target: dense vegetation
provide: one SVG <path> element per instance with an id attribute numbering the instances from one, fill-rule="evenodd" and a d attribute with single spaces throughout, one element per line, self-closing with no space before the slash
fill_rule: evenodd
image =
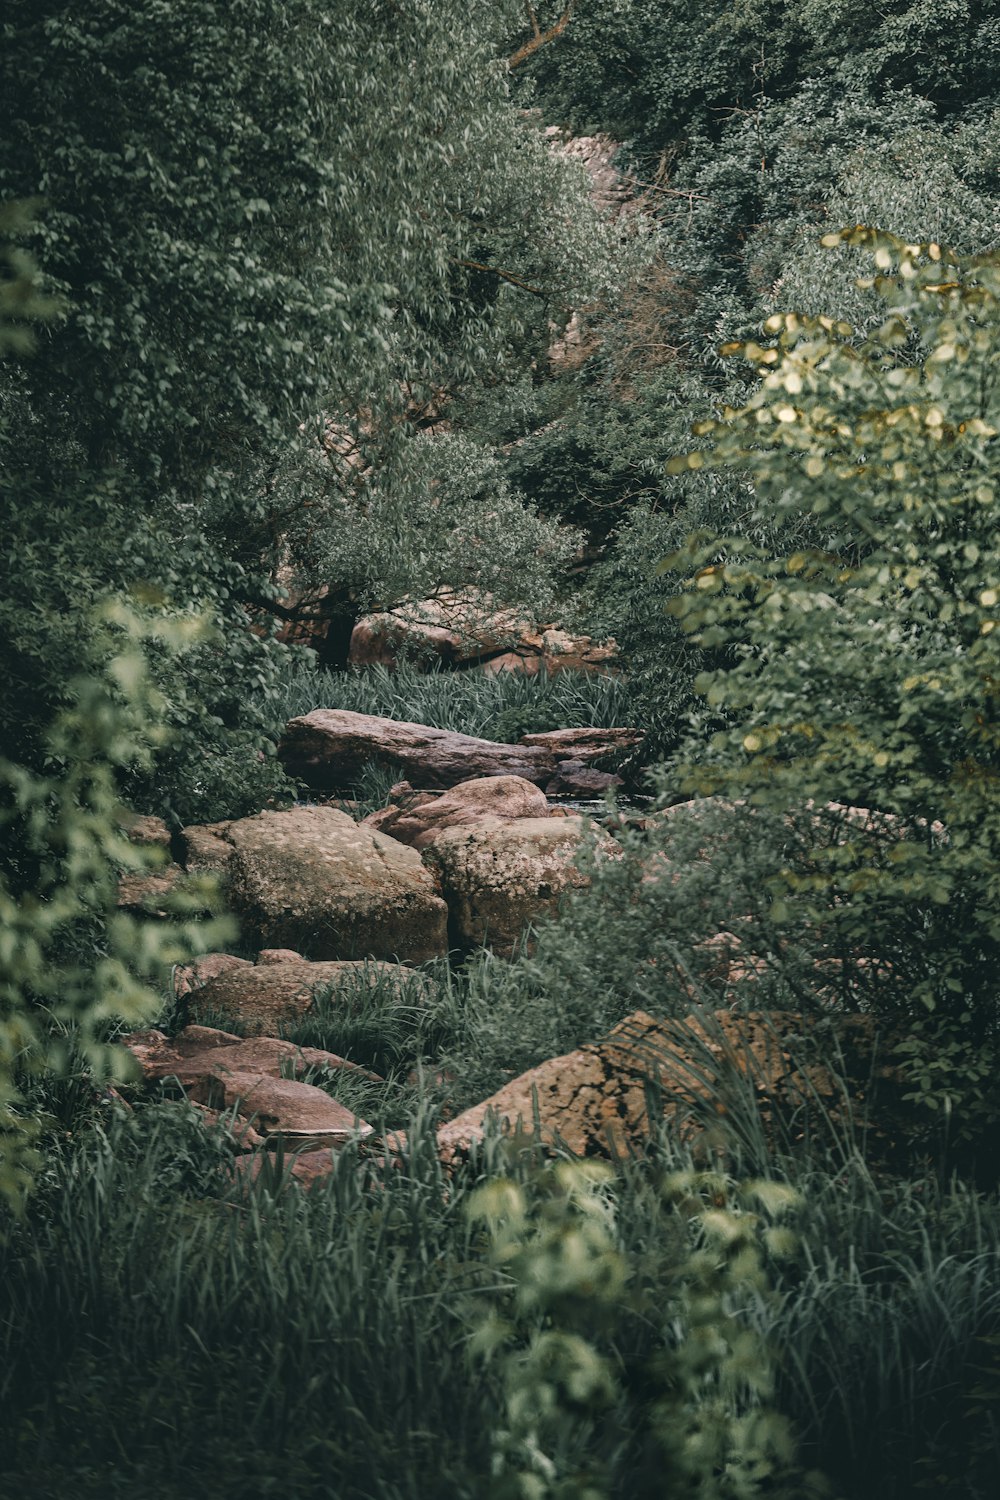
<path id="1" fill-rule="evenodd" d="M 4 1283 L 1 1466 L 13 1494 L 365 1497 L 836 1497 L 987 1496 L 1000 1459 L 1000 1021 L 996 973 L 1000 949 L 1000 180 L 995 3 L 722 3 L 266 0 L 9 0 L 0 23 L 0 691 L 0 1255 Z M 369 983 L 319 1004 L 288 1035 L 376 1068 L 385 1081 L 319 1071 L 314 1081 L 407 1144 L 383 1157 L 349 1147 L 323 1189 L 300 1191 L 279 1151 L 254 1180 L 235 1166 L 231 1135 L 130 1081 L 114 1039 L 138 1023 L 180 1024 L 169 970 L 191 955 L 240 942 L 209 883 L 193 883 L 164 923 L 117 910 L 118 874 L 156 865 L 125 833 L 135 811 L 181 825 L 243 815 L 296 797 L 273 752 L 285 719 L 322 703 L 512 740 L 533 729 L 638 723 L 646 746 L 624 771 L 661 805 L 510 963 L 484 950 L 416 976 L 411 1004 Z M 531 1142 L 489 1140 L 449 1174 L 434 1149 L 436 1119 L 484 1099 L 514 1074 L 596 1039 L 634 1009 L 679 1018 L 695 1007 L 873 1017 L 901 1083 L 872 1132 L 843 1105 L 764 1125 L 752 1085 L 707 1094 L 714 1154 L 706 1162 L 668 1135 L 613 1166 L 547 1160 Z M 449 590 L 476 589 L 538 623 L 557 619 L 618 640 L 620 676 L 343 670 L 358 617 Z M 631 206 L 602 215 L 562 133 L 608 132 Z M 713 943 L 736 932 L 743 977 L 720 974 Z M 378 806 L 390 778 L 372 770 L 353 800 Z M 282 643 L 281 627 L 318 630 L 318 653 Z"/>

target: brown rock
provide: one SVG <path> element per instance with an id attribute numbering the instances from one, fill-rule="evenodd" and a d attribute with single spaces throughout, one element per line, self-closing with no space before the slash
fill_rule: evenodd
<path id="1" fill-rule="evenodd" d="M 537 634 L 525 635 L 512 650 L 485 656 L 479 664 L 479 670 L 491 676 L 504 672 L 517 672 L 531 677 L 544 670 L 551 677 L 562 671 L 595 672 L 611 672 L 616 667 L 618 647 L 615 641 L 595 642 L 590 636 L 574 636 L 555 627 L 547 627 Z"/>
<path id="2" fill-rule="evenodd" d="M 277 1137 L 290 1144 L 335 1147 L 357 1137 L 371 1135 L 373 1128 L 317 1087 L 297 1081 L 254 1072 L 228 1072 L 223 1074 L 206 1076 L 193 1085 L 189 1092 L 194 1100 L 216 1110 L 233 1110 L 266 1139 Z"/>
<path id="3" fill-rule="evenodd" d="M 246 961 L 230 954 L 205 954 L 186 965 L 177 965 L 173 971 L 173 989 L 175 997 L 183 998 L 212 979 L 216 978 L 225 973 L 233 973 L 251 969 L 253 965 Z"/>
<path id="4" fill-rule="evenodd" d="M 262 947 L 307 947 L 320 959 L 395 958 L 418 963 L 447 951 L 447 912 L 416 852 L 379 833 L 355 824 L 346 814 L 327 807 L 303 807 L 284 812 L 267 812 L 231 824 L 227 836 L 235 851 L 230 868 L 230 900 L 246 932 Z"/>
<path id="5" fill-rule="evenodd" d="M 735 1015 L 727 1011 L 675 1021 L 659 1021 L 639 1010 L 615 1027 L 606 1040 L 543 1063 L 503 1087 L 495 1095 L 442 1126 L 437 1135 L 443 1157 L 452 1159 L 482 1137 L 490 1117 L 507 1129 L 532 1131 L 537 1112 L 542 1142 L 562 1144 L 578 1155 L 620 1154 L 642 1145 L 649 1135 L 646 1078 L 658 1077 L 664 1118 L 672 1121 L 682 1139 L 702 1132 L 728 1080 L 744 1080 L 744 1097 L 755 1100 L 762 1124 L 770 1131 L 781 1118 L 792 1132 L 804 1130 L 805 1114 L 825 1111 L 834 1121 L 849 1112 L 859 1126 L 865 1122 L 866 1100 L 877 1051 L 877 1030 L 873 1017 L 861 1015 L 815 1018 L 789 1013 Z M 851 1100 L 844 1100 L 839 1079 L 825 1060 L 835 1056 L 848 1075 Z M 873 1070 L 892 1087 L 895 1074 L 887 1067 Z"/>
<path id="6" fill-rule="evenodd" d="M 298 1149 L 284 1159 L 283 1168 L 288 1177 L 308 1189 L 327 1182 L 336 1170 L 337 1162 L 336 1152 L 328 1147 L 324 1149 Z M 256 1153 L 238 1158 L 235 1164 L 238 1176 L 251 1183 L 255 1183 L 263 1174 L 274 1173 L 277 1164 L 275 1158 Z"/>
<path id="7" fill-rule="evenodd" d="M 591 799 L 602 796 L 608 791 L 624 783 L 620 776 L 594 769 L 581 761 L 561 761 L 552 779 L 545 785 L 546 796 L 572 796 Z"/>
<path id="8" fill-rule="evenodd" d="M 229 821 L 210 825 L 192 825 L 182 830 L 181 836 L 184 848 L 184 860 L 186 869 L 193 872 L 206 873 L 224 877 L 227 872 L 233 849 L 226 836 L 229 826 Z"/>
<path id="9" fill-rule="evenodd" d="M 153 846 L 169 851 L 171 842 L 170 830 L 163 819 L 154 815 L 135 815 L 129 822 L 126 830 L 129 841 L 138 845 L 148 847 Z"/>
<path id="10" fill-rule="evenodd" d="M 318 709 L 287 723 L 278 753 L 288 773 L 312 786 L 330 790 L 349 789 L 367 764 L 400 765 L 413 786 L 447 788 L 470 779 L 489 776 L 518 776 L 540 785 L 549 780 L 556 770 L 556 760 L 550 752 L 537 747 L 502 745 L 480 738 L 416 724 L 341 710 Z"/>
<path id="11" fill-rule="evenodd" d="M 544 749 L 550 752 L 556 765 L 562 760 L 589 763 L 607 755 L 636 747 L 643 741 L 641 731 L 626 727 L 605 728 L 577 727 L 527 734 L 521 737 L 520 745 Z"/>
<path id="12" fill-rule="evenodd" d="M 446 828 L 464 827 L 480 823 L 486 818 L 497 818 L 504 822 L 527 818 L 544 818 L 550 814 L 545 795 L 538 787 L 523 778 L 511 776 L 498 776 L 473 779 L 459 784 L 440 796 L 411 796 L 409 800 L 380 810 L 363 821 L 397 840 L 418 849 L 426 847 Z"/>
<path id="13" fill-rule="evenodd" d="M 508 823 L 493 818 L 474 825 L 443 830 L 425 850 L 425 859 L 438 873 L 450 913 L 450 934 L 454 946 L 467 950 L 485 943 L 498 952 L 509 956 L 519 945 L 524 929 L 539 918 L 554 915 L 564 891 L 587 884 L 587 877 L 575 862 L 586 837 L 595 830 L 588 820 L 577 816 L 562 818 L 528 818 Z M 599 835 L 601 850 L 611 857 L 620 848 L 608 837 Z"/>
<path id="14" fill-rule="evenodd" d="M 256 961 L 257 965 L 267 965 L 292 962 L 305 962 L 303 955 L 295 950 L 280 948 L 262 949 L 258 954 Z"/>
<path id="15" fill-rule="evenodd" d="M 412 1006 L 414 987 L 428 995 L 430 991 L 429 982 L 404 966 L 378 961 L 307 962 L 303 961 L 249 966 L 221 974 L 198 989 L 189 1000 L 189 1013 L 194 1014 L 219 1014 L 230 1017 L 252 1035 L 263 1035 L 299 1018 L 312 1009 L 316 992 L 333 987 L 343 991 L 345 1006 L 364 989 L 388 983 L 398 988 L 401 1002 Z"/>
<path id="16" fill-rule="evenodd" d="M 164 918 L 169 915 L 168 908 L 170 898 L 182 888 L 186 873 L 179 865 L 169 864 L 157 873 L 143 872 L 130 872 L 119 877 L 117 903 L 120 908 L 149 916 Z"/>
<path id="17" fill-rule="evenodd" d="M 322 1067 L 332 1071 L 347 1070 L 375 1082 L 381 1081 L 378 1075 L 323 1049 L 300 1047 L 284 1039 L 262 1036 L 246 1039 L 209 1027 L 189 1025 L 170 1040 L 160 1031 L 137 1033 L 125 1039 L 124 1045 L 141 1065 L 145 1080 L 150 1082 L 173 1078 L 188 1091 L 199 1086 L 203 1079 L 234 1073 L 249 1073 L 279 1077 L 298 1076 L 313 1068 Z"/>
<path id="18" fill-rule="evenodd" d="M 410 603 L 388 612 L 371 615 L 359 621 L 352 634 L 348 661 L 355 666 L 383 665 L 392 668 L 404 657 L 418 666 L 463 666 L 534 638 L 531 624 L 514 611 L 497 607 L 491 597 L 473 589 L 451 591 L 441 598 Z"/>

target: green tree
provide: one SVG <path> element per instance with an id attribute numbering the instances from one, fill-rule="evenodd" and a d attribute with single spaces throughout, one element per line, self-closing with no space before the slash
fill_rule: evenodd
<path id="1" fill-rule="evenodd" d="M 194 4 L 89 0 L 79 5 L 11 0 L 0 31 L 0 195 L 44 197 L 46 209 L 28 239 L 65 314 L 0 386 L 4 417 L 3 533 L 14 582 L 0 609 L 4 691 L 17 706 L 22 753 L 38 758 L 91 602 L 107 591 L 142 583 L 150 599 L 214 618 L 217 630 L 161 677 L 174 727 L 174 778 L 222 789 L 241 779 L 266 735 L 265 695 L 275 648 L 249 627 L 248 606 L 267 624 L 282 564 L 297 582 L 364 606 L 380 584 L 355 563 L 366 527 L 374 554 L 422 589 L 444 522 L 464 540 L 467 570 L 479 556 L 486 581 L 544 581 L 566 549 L 505 494 L 502 525 L 489 525 L 488 455 L 439 453 L 417 431 L 427 402 L 478 376 L 494 381 L 546 337 L 577 296 L 596 295 L 612 273 L 609 241 L 587 206 L 581 174 L 552 155 L 538 127 L 511 106 L 491 7 L 385 0 L 363 7 L 309 0 L 199 0 Z M 332 461 L 322 483 L 314 483 L 330 418 L 363 436 L 365 484 Z M 182 817 L 225 810 L 202 800 L 179 807 Z M 233 692 L 236 673 L 260 691 Z"/>
<path id="2" fill-rule="evenodd" d="M 701 793 L 734 795 L 789 816 L 808 832 L 805 854 L 776 869 L 770 884 L 776 926 L 804 923 L 813 930 L 817 957 L 835 956 L 863 977 L 865 959 L 880 979 L 874 994 L 917 1020 L 933 1011 L 980 1039 L 996 1028 L 1000 947 L 1000 656 L 1000 549 L 996 522 L 1000 459 L 1000 256 L 960 257 L 934 243 L 910 244 L 877 230 L 858 229 L 828 235 L 824 244 L 866 251 L 876 266 L 864 286 L 884 304 L 883 322 L 865 339 L 834 318 L 776 314 L 765 325 L 775 342 L 732 346 L 762 377 L 748 403 L 696 428 L 712 445 L 671 461 L 674 470 L 697 473 L 720 464 L 750 471 L 759 512 L 775 530 L 780 545 L 756 549 L 741 537 L 695 534 L 670 563 L 687 573 L 687 585 L 670 607 L 700 646 L 731 651 L 729 663 L 699 680 L 710 707 L 729 720 L 687 766 L 688 785 Z"/>

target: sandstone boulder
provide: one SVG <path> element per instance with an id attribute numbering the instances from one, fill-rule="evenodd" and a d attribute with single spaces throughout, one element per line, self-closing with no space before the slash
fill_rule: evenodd
<path id="1" fill-rule="evenodd" d="M 164 819 L 154 815 L 133 815 L 129 821 L 126 830 L 129 841 L 135 844 L 146 847 L 158 847 L 166 851 L 170 851 L 171 841 L 170 831 Z"/>
<path id="2" fill-rule="evenodd" d="M 544 818 L 550 814 L 545 794 L 531 782 L 516 776 L 499 776 L 472 779 L 461 783 L 441 795 L 411 793 L 366 818 L 364 823 L 415 849 L 424 849 L 446 829 L 476 825 L 488 818 L 509 822 L 527 818 Z"/>
<path id="3" fill-rule="evenodd" d="M 587 877 L 574 861 L 594 827 L 583 817 L 575 816 L 560 818 L 528 818 L 506 823 L 494 817 L 470 826 L 443 830 L 423 852 L 428 864 L 437 871 L 449 910 L 451 944 L 465 951 L 484 943 L 507 956 L 517 950 L 524 928 L 539 918 L 554 915 L 564 892 L 587 884 Z M 599 835 L 602 851 L 610 856 L 620 849 L 609 837 Z"/>
<path id="4" fill-rule="evenodd" d="M 303 1017 L 313 1006 L 316 993 L 333 988 L 342 995 L 345 1007 L 357 1004 L 367 990 L 387 985 L 400 996 L 400 1004 L 413 1005 L 415 994 L 425 996 L 430 994 L 430 982 L 404 966 L 380 961 L 349 961 L 309 962 L 304 960 L 272 964 L 250 965 L 219 974 L 188 996 L 188 1012 L 192 1017 L 221 1015 L 239 1023 L 243 1031 L 260 1036 Z"/>
<path id="5" fill-rule="evenodd" d="M 576 636 L 552 626 L 525 635 L 510 650 L 482 656 L 477 669 L 488 675 L 496 675 L 502 672 L 514 672 L 533 677 L 544 671 L 549 677 L 563 671 L 592 672 L 610 672 L 616 667 L 618 647 L 615 641 L 598 642 L 585 635 Z"/>
<path id="6" fill-rule="evenodd" d="M 146 916 L 164 918 L 168 917 L 171 898 L 183 890 L 186 879 L 186 873 L 181 866 L 171 863 L 155 872 L 139 871 L 123 874 L 118 881 L 117 905 L 122 909 Z"/>
<path id="7" fill-rule="evenodd" d="M 513 610 L 498 607 L 490 597 L 473 590 L 456 590 L 441 598 L 412 603 L 393 611 L 366 616 L 355 626 L 350 643 L 349 662 L 356 666 L 382 665 L 392 668 L 402 657 L 416 665 L 466 667 L 471 665 L 489 673 L 512 671 L 533 675 L 544 669 L 552 674 L 562 670 L 595 671 L 608 670 L 614 663 L 617 649 L 614 642 L 597 643 L 588 636 L 574 636 L 553 626 L 536 627 Z"/>
<path id="8" fill-rule="evenodd" d="M 267 812 L 231 823 L 226 836 L 234 851 L 229 867 L 229 897 L 246 935 L 261 947 L 308 948 L 317 958 L 335 960 L 371 958 L 422 962 L 447 950 L 447 911 L 417 853 L 382 834 L 357 825 L 348 815 L 327 807 L 299 807 L 286 812 Z M 265 966 L 273 975 L 285 966 Z"/>
<path id="9" fill-rule="evenodd" d="M 231 823 L 227 821 L 208 825 L 192 825 L 182 830 L 181 838 L 185 868 L 191 872 L 210 874 L 223 879 L 227 874 L 233 846 L 225 838 Z"/>
<path id="10" fill-rule="evenodd" d="M 606 1040 L 540 1064 L 440 1128 L 437 1136 L 442 1156 L 450 1161 L 483 1137 L 489 1119 L 507 1130 L 533 1131 L 536 1114 L 544 1144 L 560 1143 L 579 1156 L 621 1154 L 640 1147 L 650 1134 L 646 1078 L 656 1076 L 662 1113 L 683 1140 L 702 1135 L 728 1083 L 737 1082 L 767 1131 L 804 1132 L 808 1116 L 865 1124 L 874 1082 L 892 1096 L 898 1082 L 893 1068 L 881 1063 L 875 1019 L 865 1015 L 811 1018 L 794 1013 L 733 1015 L 729 1010 L 663 1022 L 639 1010 L 615 1027 Z M 849 1097 L 843 1096 L 840 1073 L 847 1077 Z"/>

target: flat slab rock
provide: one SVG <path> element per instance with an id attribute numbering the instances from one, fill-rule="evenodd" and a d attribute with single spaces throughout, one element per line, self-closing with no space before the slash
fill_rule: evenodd
<path id="1" fill-rule="evenodd" d="M 722 1010 L 709 1017 L 664 1022 L 638 1010 L 615 1027 L 604 1042 L 586 1046 L 538 1065 L 440 1128 L 437 1143 L 446 1162 L 458 1158 L 483 1137 L 490 1119 L 507 1131 L 532 1131 L 537 1112 L 542 1142 L 563 1145 L 579 1156 L 623 1154 L 642 1145 L 650 1133 L 645 1079 L 653 1072 L 661 1078 L 663 1117 L 674 1122 L 681 1138 L 697 1134 L 696 1107 L 712 1097 L 712 1081 L 728 1072 L 750 1073 L 765 1129 L 780 1112 L 799 1112 L 818 1097 L 834 1114 L 843 1104 L 839 1082 L 822 1059 L 836 1055 L 839 1040 L 853 1092 L 851 1104 L 857 1121 L 864 1119 L 864 1103 L 876 1050 L 876 1025 L 870 1016 L 838 1016 L 833 1032 L 824 1019 L 820 1042 L 811 1044 L 812 1021 L 794 1013 L 736 1015 Z M 891 1078 L 891 1070 L 883 1068 L 878 1077 Z"/>
<path id="2" fill-rule="evenodd" d="M 447 952 L 447 910 L 417 852 L 384 835 L 355 823 L 349 816 L 332 808 L 304 807 L 282 812 L 267 812 L 231 823 L 224 834 L 233 851 L 228 867 L 228 894 L 244 935 L 261 948 L 307 948 L 318 960 L 387 959 L 421 962 Z"/>
<path id="3" fill-rule="evenodd" d="M 232 1110 L 266 1140 L 277 1137 L 290 1147 L 336 1147 L 356 1138 L 373 1135 L 373 1127 L 317 1087 L 297 1081 L 251 1071 L 211 1075 L 189 1090 L 190 1097 L 214 1110 Z"/>
<path id="4" fill-rule="evenodd" d="M 193 1019 L 220 1016 L 239 1023 L 244 1032 L 262 1034 L 299 1019 L 313 1008 L 316 993 L 332 989 L 342 993 L 345 1005 L 353 1004 L 368 990 L 379 986 L 399 995 L 400 1004 L 413 1005 L 416 997 L 430 998 L 431 982 L 404 965 L 374 960 L 312 962 L 299 960 L 250 964 L 224 969 L 187 994 L 187 1014 Z"/>
<path id="5" fill-rule="evenodd" d="M 344 710 L 318 709 L 288 722 L 277 751 L 287 771 L 310 786 L 333 791 L 349 789 L 366 765 L 374 763 L 397 767 L 414 787 L 445 789 L 476 777 L 517 776 L 542 787 L 554 780 L 563 762 L 588 762 L 620 745 L 623 730 L 588 730 L 590 750 L 584 750 L 584 740 L 505 745 L 447 730 Z M 606 786 L 618 780 L 607 773 L 597 773 L 607 777 Z"/>
<path id="6" fill-rule="evenodd" d="M 298 1076 L 313 1068 L 350 1071 L 372 1081 L 381 1081 L 380 1076 L 324 1049 L 302 1047 L 283 1039 L 265 1036 L 245 1038 L 214 1028 L 191 1023 L 170 1039 L 160 1030 L 152 1029 L 125 1037 L 123 1044 L 141 1066 L 146 1082 L 174 1078 L 188 1091 L 208 1077 L 247 1072 L 274 1077 Z"/>

